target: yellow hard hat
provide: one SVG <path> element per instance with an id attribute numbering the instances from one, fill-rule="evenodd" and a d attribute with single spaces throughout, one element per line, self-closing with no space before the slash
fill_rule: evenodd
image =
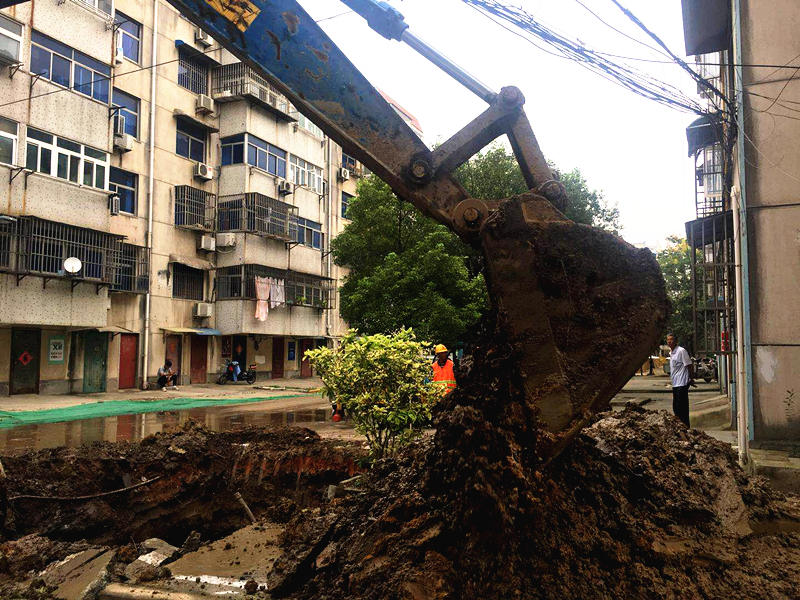
<path id="1" fill-rule="evenodd" d="M 435 346 L 435 351 L 434 349 L 435 354 L 438 354 L 442 352 L 448 352 L 448 350 L 445 345 L 441 344 L 439 344 Z"/>

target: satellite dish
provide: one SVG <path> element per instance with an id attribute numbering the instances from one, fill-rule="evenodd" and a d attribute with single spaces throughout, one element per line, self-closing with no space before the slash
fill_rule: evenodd
<path id="1" fill-rule="evenodd" d="M 77 273 L 81 270 L 82 264 L 81 260 L 76 257 L 68 257 L 64 262 L 64 269 L 68 274 L 73 275 Z"/>

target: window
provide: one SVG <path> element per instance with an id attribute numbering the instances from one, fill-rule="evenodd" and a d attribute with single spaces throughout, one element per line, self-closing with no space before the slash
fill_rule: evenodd
<path id="1" fill-rule="evenodd" d="M 31 72 L 62 86 L 71 87 L 78 92 L 105 103 L 109 102 L 109 89 L 110 67 L 53 39 L 34 31 L 32 35 L 31 52 Z"/>
<path id="2" fill-rule="evenodd" d="M 139 63 L 140 56 L 141 24 L 140 24 L 117 10 L 115 17 L 116 22 L 119 26 L 118 33 L 118 55 L 121 49 L 122 56 L 134 62 Z"/>
<path id="3" fill-rule="evenodd" d="M 352 157 L 343 152 L 342 155 L 342 161 L 341 166 L 353 172 L 356 168 L 356 160 Z"/>
<path id="4" fill-rule="evenodd" d="M 244 163 L 244 158 L 245 134 L 238 134 L 238 135 L 226 137 L 221 139 L 222 160 L 221 165 L 241 164 Z"/>
<path id="5" fill-rule="evenodd" d="M 321 231 L 321 224 L 304 218 L 296 217 L 296 230 L 291 231 L 294 235 L 293 239 L 300 244 L 308 246 L 317 249 L 322 249 L 324 237 L 324 235 Z"/>
<path id="6" fill-rule="evenodd" d="M 77 0 L 83 3 L 94 9 L 109 15 L 113 14 L 112 13 L 112 5 L 111 0 Z"/>
<path id="7" fill-rule="evenodd" d="M 290 168 L 291 174 L 291 180 L 297 185 L 307 187 L 319 194 L 323 194 L 323 174 L 322 169 L 311 164 L 293 155 L 291 158 L 291 164 Z"/>
<path id="8" fill-rule="evenodd" d="M 205 158 L 206 130 L 184 119 L 177 119 L 177 126 L 176 149 L 177 154 L 198 162 L 204 162 Z"/>
<path id="9" fill-rule="evenodd" d="M 120 108 L 116 115 L 125 118 L 124 132 L 138 138 L 138 127 L 139 109 L 140 103 L 139 99 L 114 87 L 112 105 Z"/>
<path id="10" fill-rule="evenodd" d="M 257 167 L 279 177 L 286 178 L 286 152 L 248 133 L 247 138 L 248 144 L 247 163 Z"/>
<path id="11" fill-rule="evenodd" d="M 22 25 L 10 19 L 4 15 L 0 14 L 0 61 L 4 63 L 9 63 L 13 64 L 20 62 L 22 38 Z"/>
<path id="12" fill-rule="evenodd" d="M 208 94 L 208 65 L 201 59 L 195 56 L 191 56 L 185 51 L 179 51 L 178 80 L 179 85 L 197 94 Z"/>
<path id="13" fill-rule="evenodd" d="M 350 203 L 354 196 L 345 192 L 342 192 L 341 203 L 341 217 L 347 218 L 347 211 L 349 207 Z"/>
<path id="14" fill-rule="evenodd" d="M 16 122 L 0 117 L 0 163 L 11 165 L 15 164 L 16 151 L 18 135 L 18 125 Z"/>
<path id="15" fill-rule="evenodd" d="M 90 147 L 28 127 L 27 131 L 26 168 L 73 182 L 103 190 L 107 189 L 108 159 L 108 154 Z"/>
<path id="16" fill-rule="evenodd" d="M 723 175 L 722 158 L 722 152 L 720 143 L 704 147 L 703 182 L 704 190 L 706 196 L 717 196 L 721 194 L 723 189 L 722 179 Z"/>
<path id="17" fill-rule="evenodd" d="M 173 263 L 173 292 L 172 297 L 176 298 L 199 301 L 203 301 L 204 297 L 204 292 L 205 272 L 199 269 L 195 269 L 178 263 Z"/>
<path id="18" fill-rule="evenodd" d="M 296 116 L 298 120 L 297 122 L 298 126 L 305 129 L 314 135 L 321 138 L 324 137 L 324 134 L 320 128 L 299 112 L 295 112 L 293 116 Z"/>
<path id="19" fill-rule="evenodd" d="M 136 214 L 137 202 L 137 186 L 138 178 L 137 174 L 128 172 L 115 167 L 111 167 L 109 178 L 109 190 L 120 196 L 120 211 L 131 214 Z"/>

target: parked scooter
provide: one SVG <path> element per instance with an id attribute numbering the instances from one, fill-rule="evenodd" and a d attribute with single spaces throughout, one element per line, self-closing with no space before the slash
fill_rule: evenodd
<path id="1" fill-rule="evenodd" d="M 251 385 L 255 382 L 257 377 L 256 368 L 256 364 L 251 364 L 246 371 L 240 370 L 239 374 L 235 376 L 235 373 L 238 366 L 238 362 L 227 359 L 222 367 L 222 372 L 219 377 L 218 384 L 223 385 L 229 381 L 234 382 L 238 382 L 245 381 Z"/>
<path id="2" fill-rule="evenodd" d="M 717 370 L 716 361 L 714 357 L 693 358 L 695 379 L 702 379 L 706 382 L 709 383 L 717 377 Z"/>

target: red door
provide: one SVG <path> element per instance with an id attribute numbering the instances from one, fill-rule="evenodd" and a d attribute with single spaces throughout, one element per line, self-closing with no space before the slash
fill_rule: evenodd
<path id="1" fill-rule="evenodd" d="M 191 336 L 191 383 L 207 383 L 207 337 L 196 335 Z"/>
<path id="2" fill-rule="evenodd" d="M 272 355 L 272 379 L 279 379 L 284 377 L 284 349 L 285 345 L 283 337 L 273 338 Z"/>
<path id="3" fill-rule="evenodd" d="M 136 387 L 137 355 L 138 355 L 138 336 L 134 334 L 120 334 L 120 353 L 119 376 L 119 389 L 130 389 Z"/>
<path id="4" fill-rule="evenodd" d="M 182 336 L 178 335 L 169 335 L 166 337 L 165 360 L 169 359 L 172 363 L 172 370 L 178 375 L 177 383 L 181 383 L 181 374 Z"/>
<path id="5" fill-rule="evenodd" d="M 309 360 L 305 356 L 305 351 L 313 349 L 313 340 L 309 339 L 301 339 L 299 342 L 299 348 L 301 360 L 301 378 L 308 378 L 312 376 L 312 369 Z"/>

